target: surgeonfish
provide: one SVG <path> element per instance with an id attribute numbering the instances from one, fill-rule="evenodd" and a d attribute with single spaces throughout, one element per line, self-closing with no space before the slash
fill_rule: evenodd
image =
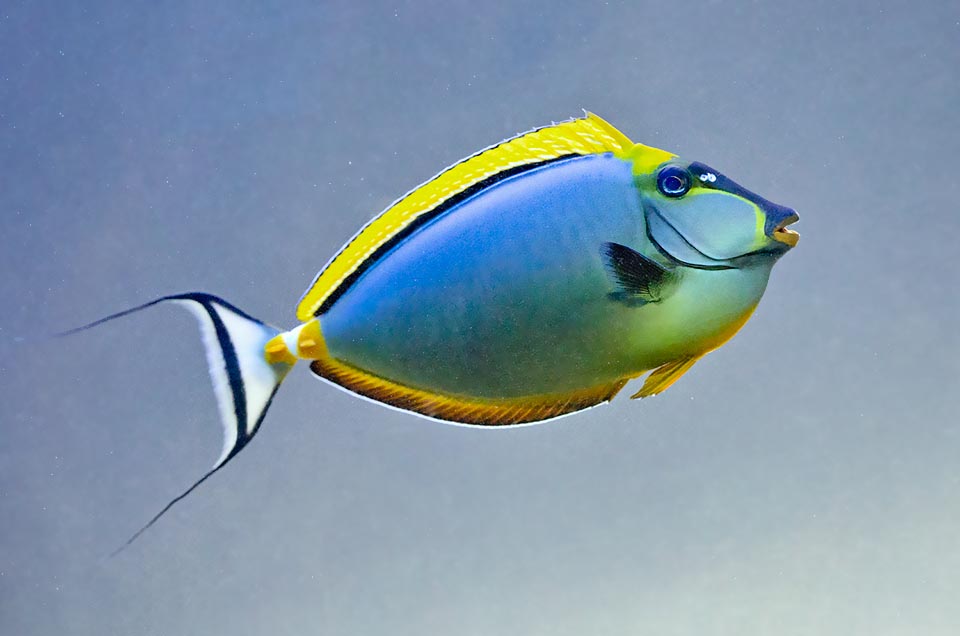
<path id="1" fill-rule="evenodd" d="M 703 356 L 728 341 L 746 323 L 765 290 L 773 264 L 799 241 L 799 235 L 786 227 L 799 219 L 795 211 L 761 198 L 704 163 L 683 161 L 672 153 L 633 142 L 601 118 L 588 112 L 586 116 L 530 131 L 490 147 L 460 161 L 402 197 L 366 225 L 324 266 L 299 302 L 296 312 L 300 324 L 287 332 L 268 325 L 212 294 L 188 293 L 166 296 L 65 333 L 73 333 L 161 303 L 177 303 L 191 310 L 199 320 L 224 432 L 223 450 L 211 469 L 132 537 L 127 546 L 172 506 L 230 461 L 255 437 L 280 383 L 299 360 L 307 360 L 316 377 L 364 398 L 436 420 L 476 426 L 507 426 L 546 421 L 608 402 L 632 379 L 650 372 L 634 399 L 651 396 L 667 389 Z"/>

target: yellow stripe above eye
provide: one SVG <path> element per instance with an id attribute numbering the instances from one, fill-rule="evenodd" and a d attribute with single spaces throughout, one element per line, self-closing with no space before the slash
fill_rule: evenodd
<path id="1" fill-rule="evenodd" d="M 533 130 L 490 147 L 452 166 L 398 200 L 365 226 L 321 271 L 298 305 L 297 316 L 302 322 L 311 319 L 331 295 L 378 249 L 418 218 L 470 187 L 504 171 L 569 155 L 587 155 L 611 152 L 624 157 L 634 144 L 613 126 L 594 114 L 588 113 L 584 117 Z"/>

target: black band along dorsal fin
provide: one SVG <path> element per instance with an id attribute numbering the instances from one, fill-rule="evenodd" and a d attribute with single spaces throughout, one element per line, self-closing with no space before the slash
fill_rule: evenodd
<path id="1" fill-rule="evenodd" d="M 341 293 L 369 267 L 371 259 L 375 260 L 397 242 L 463 198 L 505 178 L 561 159 L 608 153 L 623 154 L 635 147 L 633 142 L 599 116 L 589 113 L 582 117 L 527 132 L 489 147 L 449 167 L 396 201 L 361 229 L 319 273 L 301 300 L 296 314 L 301 321 L 307 321 L 327 310 Z"/>

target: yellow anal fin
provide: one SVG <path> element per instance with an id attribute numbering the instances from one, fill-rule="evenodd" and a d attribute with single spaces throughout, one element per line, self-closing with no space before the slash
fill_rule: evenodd
<path id="1" fill-rule="evenodd" d="M 411 387 L 376 376 L 333 359 L 328 358 L 312 362 L 311 368 L 314 373 L 351 391 L 385 404 L 436 419 L 479 426 L 503 426 L 542 421 L 588 408 L 612 399 L 627 381 L 623 380 L 582 390 L 560 394 L 548 394 L 496 400 L 436 393 Z"/>
<path id="2" fill-rule="evenodd" d="M 365 226 L 321 271 L 298 305 L 297 318 L 305 322 L 317 313 L 342 285 L 347 284 L 366 260 L 372 257 L 420 218 L 439 208 L 458 195 L 502 173 L 572 155 L 586 155 L 612 152 L 624 156 L 635 146 L 628 138 L 600 117 L 589 113 L 586 116 L 530 131 L 490 147 L 450 167 L 399 199 Z"/>
<path id="3" fill-rule="evenodd" d="M 640 390 L 631 396 L 631 399 L 646 398 L 661 393 L 667 389 L 691 368 L 702 356 L 696 355 L 677 359 L 656 368 L 646 379 Z"/>

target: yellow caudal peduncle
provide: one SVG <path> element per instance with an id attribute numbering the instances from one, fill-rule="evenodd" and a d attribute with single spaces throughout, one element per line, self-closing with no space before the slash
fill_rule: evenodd
<path id="1" fill-rule="evenodd" d="M 321 332 L 319 320 L 313 319 L 301 326 L 297 335 L 297 356 L 303 359 L 318 359 L 325 358 L 329 355 L 324 338 Z"/>
<path id="2" fill-rule="evenodd" d="M 278 334 L 267 342 L 264 348 L 264 356 L 267 362 L 272 365 L 282 363 L 292 365 L 296 363 L 297 358 L 288 348 L 283 338 L 283 334 Z"/>
<path id="3" fill-rule="evenodd" d="M 298 359 L 325 359 L 329 354 L 317 319 L 313 319 L 287 332 L 279 334 L 268 341 L 264 347 L 265 358 L 269 364 L 285 363 L 293 365 Z"/>

